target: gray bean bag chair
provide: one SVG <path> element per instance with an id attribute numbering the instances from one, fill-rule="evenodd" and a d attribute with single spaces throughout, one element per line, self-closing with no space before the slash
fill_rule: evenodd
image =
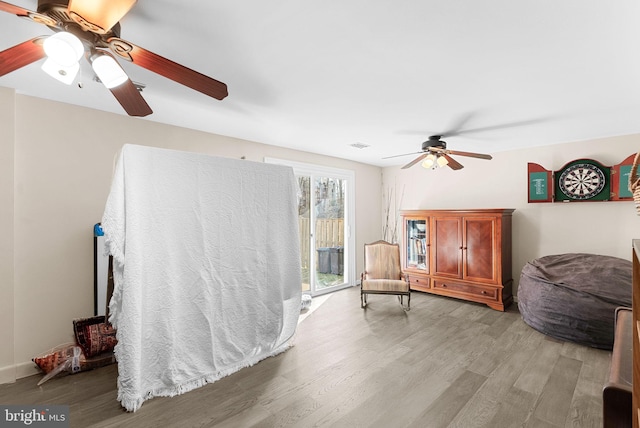
<path id="1" fill-rule="evenodd" d="M 570 253 L 542 257 L 527 263 L 522 270 L 517 295 L 519 309 L 523 319 L 528 325 L 541 332 L 558 339 L 566 340 L 601 349 L 613 349 L 615 308 L 622 306 L 631 307 L 632 301 L 632 263 L 626 260 L 609 256 L 579 253 Z"/>

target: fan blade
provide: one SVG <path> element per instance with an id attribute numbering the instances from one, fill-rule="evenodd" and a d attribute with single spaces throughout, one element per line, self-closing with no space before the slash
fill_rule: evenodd
<path id="1" fill-rule="evenodd" d="M 403 154 L 390 156 L 381 158 L 384 159 L 388 159 L 392 158 L 405 156 L 410 155 L 418 154 L 420 153 L 424 153 L 421 151 L 417 152 L 415 152 Z"/>
<path id="2" fill-rule="evenodd" d="M 3 76 L 15 70 L 30 64 L 45 57 L 45 53 L 41 43 L 43 38 L 41 37 L 37 37 L 30 40 L 26 41 L 0 52 L 0 76 Z"/>
<path id="3" fill-rule="evenodd" d="M 454 123 L 448 130 L 438 134 L 442 138 L 446 138 L 458 135 L 459 132 L 461 132 L 465 125 L 473 115 L 473 112 L 468 112 L 461 115 L 456 119 Z"/>
<path id="4" fill-rule="evenodd" d="M 466 124 L 475 113 L 473 112 L 466 112 L 458 116 L 447 130 L 430 134 L 424 130 L 405 130 L 399 131 L 400 134 L 411 135 L 436 135 L 442 138 L 446 138 L 458 135 L 464 127 Z"/>
<path id="5" fill-rule="evenodd" d="M 487 154 L 483 154 L 477 153 L 458 151 L 448 150 L 446 151 L 450 154 L 464 156 L 482 159 L 491 160 L 492 156 Z"/>
<path id="6" fill-rule="evenodd" d="M 455 136 L 461 136 L 483 132 L 497 130 L 526 126 L 553 120 L 557 120 L 557 117 L 553 117 L 549 116 L 532 119 L 508 122 L 494 125 L 484 126 L 473 128 L 463 128 L 471 117 L 475 114 L 470 112 L 460 116 L 453 126 L 447 130 L 440 133 L 435 133 L 443 138 L 447 138 Z M 407 130 L 399 131 L 400 134 L 409 135 L 429 135 L 429 131 L 423 129 L 421 130 Z"/>
<path id="7" fill-rule="evenodd" d="M 204 94 L 220 100 L 226 97 L 228 93 L 226 84 L 202 74 L 156 54 L 119 38 L 110 38 L 108 41 L 110 49 L 115 53 L 139 66 L 147 69 Z"/>
<path id="8" fill-rule="evenodd" d="M 411 162 L 403 166 L 401 169 L 407 169 L 423 160 L 428 154 L 429 153 L 424 153 L 420 156 L 419 156 Z"/>
<path id="9" fill-rule="evenodd" d="M 445 159 L 447 159 L 448 163 L 447 165 L 454 170 L 458 170 L 463 168 L 463 165 L 458 162 L 446 153 L 441 154 Z"/>
<path id="10" fill-rule="evenodd" d="M 127 113 L 128 115 L 142 117 L 146 116 L 152 113 L 151 109 L 136 87 L 130 79 L 129 79 L 122 84 L 110 89 L 111 92 Z"/>
<path id="11" fill-rule="evenodd" d="M 19 16 L 24 17 L 29 16 L 30 13 L 34 13 L 34 12 L 12 4 L 4 2 L 5 1 L 0 1 L 0 11 L 2 11 Z"/>
<path id="12" fill-rule="evenodd" d="M 474 133 L 496 130 L 505 129 L 530 125 L 539 123 L 550 120 L 550 117 L 539 117 L 541 118 L 526 120 L 509 122 L 500 124 L 481 127 L 473 128 L 466 129 L 457 131 L 454 135 L 460 135 Z"/>

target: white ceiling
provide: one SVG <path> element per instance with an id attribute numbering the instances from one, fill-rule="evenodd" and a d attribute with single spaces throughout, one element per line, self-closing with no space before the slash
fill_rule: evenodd
<path id="1" fill-rule="evenodd" d="M 456 129 L 464 132 L 446 139 L 449 149 L 486 153 L 640 132 L 640 3 L 636 0 L 438 0 L 347 0 L 343 1 L 281 0 L 210 1 L 202 0 L 140 0 L 122 21 L 121 38 L 228 84 L 229 96 L 220 102 L 131 64 L 123 64 L 133 81 L 146 84 L 143 95 L 155 113 L 141 120 L 162 122 L 228 136 L 334 156 L 381 166 L 409 163 L 411 156 L 382 160 L 387 156 L 415 152 L 429 135 Z M 84 85 L 65 86 L 42 73 L 37 62 L 0 78 L 0 86 L 15 88 L 18 93 L 124 114 L 109 91 L 93 80 L 89 64 L 84 64 L 79 79 Z M 51 33 L 47 27 L 0 12 L 0 51 L 32 37 Z M 35 11 L 37 0 L 15 0 L 9 2 Z M 368 148 L 353 148 L 354 143 L 367 144 Z"/>

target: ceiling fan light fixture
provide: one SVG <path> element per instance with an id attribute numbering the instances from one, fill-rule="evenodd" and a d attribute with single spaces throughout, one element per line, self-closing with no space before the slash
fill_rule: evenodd
<path id="1" fill-rule="evenodd" d="M 436 157 L 434 154 L 430 153 L 425 158 L 422 163 L 422 167 L 426 168 L 424 169 L 429 169 L 433 168 L 436 161 Z"/>
<path id="2" fill-rule="evenodd" d="M 448 165 L 449 162 L 446 157 L 442 156 L 438 156 L 436 163 L 437 163 L 438 167 L 443 167 L 447 165 Z"/>
<path id="3" fill-rule="evenodd" d="M 84 52 L 84 46 L 78 37 L 68 32 L 59 32 L 45 39 L 43 43 L 43 48 L 47 57 L 63 67 L 72 67 L 73 65 L 78 63 Z"/>
<path id="4" fill-rule="evenodd" d="M 115 59 L 110 55 L 105 53 L 97 52 L 90 57 L 92 68 L 102 83 L 109 89 L 116 87 L 120 85 L 128 80 L 128 76 Z"/>
<path id="5" fill-rule="evenodd" d="M 94 0 L 90 1 L 86 0 L 69 0 L 68 9 L 70 17 L 85 29 L 100 34 L 105 34 L 119 21 L 123 18 L 134 5 L 137 0 Z"/>
<path id="6" fill-rule="evenodd" d="M 49 75 L 59 81 L 65 84 L 69 85 L 73 82 L 79 71 L 80 67 L 78 62 L 75 62 L 72 66 L 67 66 L 61 65 L 52 59 L 48 57 L 43 64 L 41 69 Z"/>

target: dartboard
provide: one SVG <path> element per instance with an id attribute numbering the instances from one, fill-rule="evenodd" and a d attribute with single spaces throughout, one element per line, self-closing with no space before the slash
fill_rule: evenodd
<path id="1" fill-rule="evenodd" d="M 563 171 L 558 181 L 559 188 L 566 196 L 572 199 L 584 200 L 592 198 L 600 193 L 604 189 L 605 183 L 605 176 L 603 171 L 595 165 L 587 163 L 579 163 L 570 166 Z"/>

